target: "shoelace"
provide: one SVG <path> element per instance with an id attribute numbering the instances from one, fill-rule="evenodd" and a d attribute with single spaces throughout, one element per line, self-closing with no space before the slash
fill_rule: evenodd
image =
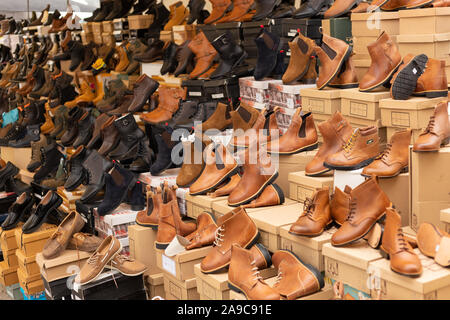
<path id="1" fill-rule="evenodd" d="M 62 235 L 62 233 L 59 229 L 57 230 L 51 235 L 51 239 L 55 239 L 60 235 Z"/>
<path id="2" fill-rule="evenodd" d="M 221 246 L 223 241 L 224 241 L 223 238 L 225 235 L 225 228 L 224 226 L 220 226 L 217 230 L 216 228 L 215 236 L 214 245 L 218 247 L 220 247 Z"/>
<path id="3" fill-rule="evenodd" d="M 100 259 L 100 255 L 97 253 L 96 253 L 88 259 L 87 264 L 91 265 L 95 265 L 98 261 Z"/>
<path id="4" fill-rule="evenodd" d="M 433 132 L 434 127 L 435 123 L 435 115 L 434 115 L 432 116 L 431 116 L 428 124 L 425 130 L 424 129 L 424 133 L 431 132 Z"/>
<path id="5" fill-rule="evenodd" d="M 350 222 L 351 222 L 356 212 L 356 206 L 357 208 L 356 199 L 352 199 L 350 203 L 349 213 L 348 216 L 346 220 Z"/>
<path id="6" fill-rule="evenodd" d="M 400 227 L 397 231 L 397 235 L 399 242 L 401 252 L 402 251 L 408 251 L 407 243 L 405 239 L 402 231 Z"/>
<path id="7" fill-rule="evenodd" d="M 251 265 L 254 267 L 250 270 L 252 271 L 253 280 L 256 281 L 263 280 L 263 279 L 260 274 L 258 268 L 256 267 L 256 263 L 254 259 L 251 263 Z"/>
<path id="8" fill-rule="evenodd" d="M 392 146 L 392 144 L 388 143 L 385 150 L 379 155 L 376 159 L 386 160 L 390 153 Z"/>
<path id="9" fill-rule="evenodd" d="M 344 151 L 347 153 L 351 151 L 353 147 L 354 143 L 356 139 L 356 132 L 353 132 L 351 136 L 347 142 L 343 147 Z"/>
<path id="10" fill-rule="evenodd" d="M 283 277 L 283 273 L 281 269 L 279 269 L 278 272 L 275 283 L 274 282 L 274 286 L 277 286 L 282 279 Z"/>
<path id="11" fill-rule="evenodd" d="M 303 209 L 304 212 L 307 216 L 312 218 L 313 212 L 314 212 L 315 204 L 312 198 L 307 197 L 305 200 L 304 204 Z"/>

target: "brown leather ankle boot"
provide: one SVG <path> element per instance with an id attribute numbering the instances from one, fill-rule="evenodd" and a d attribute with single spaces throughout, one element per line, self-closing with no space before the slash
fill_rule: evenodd
<path id="1" fill-rule="evenodd" d="M 158 228 L 159 216 L 160 208 L 162 200 L 161 193 L 161 188 L 157 187 L 155 193 L 151 191 L 147 185 L 146 200 L 147 204 L 146 205 L 146 209 L 138 212 L 136 216 L 136 222 L 137 224 L 145 227 L 149 227 L 155 230 L 159 229 Z"/>
<path id="2" fill-rule="evenodd" d="M 237 173 L 230 177 L 228 182 L 224 185 L 220 187 L 212 193 L 209 194 L 209 196 L 215 198 L 215 197 L 228 196 L 234 189 L 237 186 L 241 179 L 240 175 Z"/>
<path id="3" fill-rule="evenodd" d="M 231 113 L 233 109 L 230 104 L 226 104 L 219 102 L 217 105 L 216 109 L 212 115 L 204 122 L 196 127 L 196 130 L 203 132 L 214 129 L 221 131 L 231 127 L 232 124 Z"/>
<path id="4" fill-rule="evenodd" d="M 314 46 L 314 50 L 318 56 L 321 63 L 319 67 L 319 76 L 317 82 L 317 87 L 319 90 L 322 89 L 330 83 L 337 75 L 346 60 L 349 58 L 352 51 L 351 47 L 345 42 L 339 39 L 334 38 L 327 35 L 323 34 L 322 44 L 321 47 L 317 46 Z"/>
<path id="5" fill-rule="evenodd" d="M 345 62 L 340 72 L 328 85 L 330 87 L 344 89 L 353 88 L 357 88 L 359 85 L 357 77 L 356 70 L 353 63 L 353 53 Z"/>
<path id="6" fill-rule="evenodd" d="M 387 33 L 383 32 L 374 43 L 369 44 L 368 49 L 371 60 L 371 64 L 368 70 L 359 83 L 359 90 L 363 92 L 370 91 L 384 84 L 389 82 L 391 77 L 400 65 L 402 61 L 398 48 L 395 42 L 391 39 Z"/>
<path id="7" fill-rule="evenodd" d="M 196 224 L 191 222 L 186 223 L 182 221 L 179 210 L 178 204 L 174 187 L 169 187 L 167 182 L 165 180 L 161 195 L 162 199 L 160 205 L 158 227 L 157 237 L 155 243 L 156 249 L 165 249 L 170 243 L 176 235 L 185 236 L 193 232 L 196 228 Z"/>
<path id="8" fill-rule="evenodd" d="M 189 15 L 189 10 L 184 6 L 182 0 L 170 5 L 170 12 L 169 21 L 165 24 L 164 29 L 164 31 L 172 31 L 172 27 L 176 25 L 184 25 L 188 22 L 186 20 Z"/>
<path id="9" fill-rule="evenodd" d="M 359 169 L 371 163 L 378 154 L 379 152 L 379 143 L 378 128 L 374 126 L 363 128 L 356 128 L 347 143 L 344 145 L 342 150 L 334 154 L 327 156 L 324 162 L 324 166 L 333 170 L 354 170 Z"/>
<path id="10" fill-rule="evenodd" d="M 337 225 L 341 226 L 347 219 L 349 214 L 350 208 L 351 196 L 350 194 L 352 189 L 348 185 L 344 187 L 344 191 L 342 191 L 337 187 L 335 187 L 334 192 L 331 198 L 330 205 L 330 209 L 332 218 Z"/>
<path id="11" fill-rule="evenodd" d="M 450 264 L 450 252 L 449 248 L 450 242 L 450 235 L 446 232 L 442 230 L 434 225 L 430 223 L 425 222 L 420 224 L 417 234 L 417 243 L 418 247 L 422 254 L 432 258 L 439 264 L 444 267 L 448 267 Z"/>
<path id="12" fill-rule="evenodd" d="M 260 195 L 249 203 L 241 206 L 247 208 L 254 208 L 279 205 L 284 203 L 285 199 L 284 194 L 280 187 L 275 183 L 268 185 Z"/>
<path id="13" fill-rule="evenodd" d="M 377 221 L 384 217 L 387 207 L 391 206 L 391 203 L 388 197 L 381 189 L 376 181 L 376 177 L 372 177 L 352 190 L 351 189 L 350 195 L 351 197 L 349 214 L 346 221 L 342 225 L 333 235 L 331 239 L 332 246 L 342 246 L 358 240 L 368 233 Z"/>
<path id="14" fill-rule="evenodd" d="M 435 109 L 433 114 L 430 118 L 427 128 L 421 133 L 419 137 L 414 144 L 413 149 L 414 152 L 434 152 L 439 151 L 440 146 L 444 146 L 450 143 L 450 122 L 448 116 L 448 105 L 447 100 L 438 104 Z"/>
<path id="15" fill-rule="evenodd" d="M 271 141 L 272 137 L 277 137 L 279 134 L 279 130 L 278 125 L 276 119 L 276 112 L 278 112 L 279 107 L 275 107 L 273 111 L 269 112 L 264 108 L 260 113 L 252 128 L 248 130 L 242 134 L 238 136 L 234 136 L 230 142 L 231 147 L 232 146 L 244 148 L 248 147 L 250 143 L 255 143 L 259 144 L 261 139 L 266 140 L 262 143 L 266 142 Z"/>
<path id="16" fill-rule="evenodd" d="M 252 255 L 254 260 L 255 260 L 255 266 L 260 270 L 265 269 L 270 267 L 272 263 L 271 256 L 270 252 L 268 250 L 264 245 L 260 243 L 255 243 L 249 250 Z"/>
<path id="17" fill-rule="evenodd" d="M 255 5 L 253 0 L 233 0 L 233 9 L 227 14 L 216 22 L 217 23 L 234 22 L 240 21 L 244 21 L 242 20 L 250 11 L 254 10 L 255 6 Z"/>
<path id="18" fill-rule="evenodd" d="M 224 145 L 220 144 L 215 145 L 212 143 L 205 149 L 206 157 L 206 162 L 204 170 L 195 182 L 190 187 L 188 192 L 192 195 L 196 195 L 205 194 L 222 184 L 227 178 L 235 174 L 238 167 L 238 165 L 236 161 Z"/>
<path id="19" fill-rule="evenodd" d="M 214 217 L 211 213 L 207 212 L 202 212 L 197 218 L 197 229 L 192 233 L 185 237 L 191 243 L 185 248 L 188 250 L 199 248 L 203 246 L 213 245 L 215 238 L 215 233 L 218 227 Z"/>
<path id="20" fill-rule="evenodd" d="M 317 125 L 323 139 L 323 143 L 314 157 L 305 167 L 305 174 L 308 176 L 318 176 L 331 170 L 323 165 L 324 160 L 329 156 L 342 150 L 342 146 L 346 144 L 352 133 L 352 128 L 346 119 L 342 116 L 340 112 L 336 111 L 330 119 Z"/>
<path id="21" fill-rule="evenodd" d="M 118 145 L 120 141 L 119 132 L 114 124 L 115 120 L 117 120 L 117 116 L 112 116 L 101 126 L 102 144 L 100 148 L 99 147 L 98 153 L 103 156 L 107 155 L 111 151 L 115 149 Z"/>
<path id="22" fill-rule="evenodd" d="M 201 30 L 192 40 L 188 45 L 188 46 L 194 54 L 196 62 L 193 71 L 189 75 L 189 79 L 194 79 L 198 77 L 203 74 L 210 69 L 213 64 L 214 60 L 218 54 L 215 49 L 208 40 Z"/>
<path id="23" fill-rule="evenodd" d="M 391 207 L 386 209 L 386 217 L 384 230 L 380 252 L 385 259 L 390 259 L 390 266 L 392 270 L 398 273 L 409 276 L 419 276 L 422 272 L 422 266 L 421 262 L 409 243 L 405 238 L 402 231 L 401 217 L 396 210 Z"/>
<path id="24" fill-rule="evenodd" d="M 211 24 L 216 22 L 223 17 L 229 12 L 233 9 L 233 4 L 231 0 L 210 0 L 210 1 L 212 5 L 212 10 L 208 18 L 204 20 L 205 25 L 206 24 Z"/>
<path id="25" fill-rule="evenodd" d="M 307 236 L 318 236 L 323 233 L 323 231 L 332 226 L 333 221 L 331 217 L 329 198 L 329 188 L 327 187 L 316 190 L 312 198 L 306 198 L 304 205 L 304 210 L 302 214 L 295 223 L 292 224 L 289 232 L 296 235 Z"/>
<path id="26" fill-rule="evenodd" d="M 316 68 L 317 62 L 315 57 L 313 55 L 310 60 L 310 64 L 308 68 L 308 70 L 305 75 L 301 78 L 301 82 L 305 84 L 315 84 L 317 80 L 317 73 Z"/>
<path id="27" fill-rule="evenodd" d="M 249 250 L 244 249 L 238 245 L 234 244 L 231 249 L 231 260 L 228 275 L 228 285 L 231 290 L 244 294 L 248 300 L 280 300 L 280 295 L 263 280 L 259 273 L 252 254 Z"/>
<path id="28" fill-rule="evenodd" d="M 233 128 L 233 132 L 238 130 L 245 131 L 252 128 L 258 117 L 260 113 L 257 109 L 253 107 L 241 102 L 239 106 L 235 111 L 231 111 L 230 113 L 232 120 Z"/>
<path id="29" fill-rule="evenodd" d="M 448 96 L 447 81 L 447 77 L 445 71 L 445 61 L 433 59 L 428 57 L 428 59 L 424 73 L 421 75 L 417 81 L 416 87 L 412 95 L 422 96 L 426 96 L 427 98 L 444 97 Z"/>
<path id="30" fill-rule="evenodd" d="M 186 87 L 182 88 L 172 87 L 161 85 L 158 90 L 159 94 L 159 103 L 157 108 L 148 113 L 143 114 L 139 117 L 144 121 L 154 125 L 169 121 L 172 117 L 175 112 L 179 109 L 180 100 L 184 100 L 186 97 L 187 89 Z"/>
<path id="31" fill-rule="evenodd" d="M 269 153 L 282 154 L 288 155 L 316 149 L 318 145 L 318 138 L 312 114 L 311 112 L 301 115 L 302 108 L 300 106 L 293 115 L 290 126 L 287 130 L 279 139 L 271 141 L 267 144 L 267 149 Z"/>
<path id="32" fill-rule="evenodd" d="M 403 172 L 408 172 L 409 147 L 412 133 L 411 129 L 404 130 L 395 132 L 391 138 L 389 143 L 383 153 L 374 161 L 366 167 L 363 170 L 361 174 L 366 177 L 369 177 L 373 175 L 383 178 L 387 178 L 394 177 Z"/>
<path id="33" fill-rule="evenodd" d="M 308 38 L 299 33 L 298 36 L 291 42 L 287 42 L 290 48 L 291 54 L 288 67 L 283 75 L 282 80 L 284 84 L 289 84 L 296 81 L 301 79 L 305 76 L 308 71 L 310 67 L 316 67 L 311 65 L 312 56 L 314 49 L 315 44 L 314 40 Z"/>

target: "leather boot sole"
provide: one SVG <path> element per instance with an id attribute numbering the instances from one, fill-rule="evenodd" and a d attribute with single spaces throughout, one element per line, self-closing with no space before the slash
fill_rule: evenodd
<path id="1" fill-rule="evenodd" d="M 417 273 L 407 273 L 397 270 L 394 269 L 391 263 L 390 269 L 394 272 L 401 275 L 407 276 L 413 278 L 419 277 L 422 273 L 423 272 Z M 390 256 L 381 245 L 379 249 L 379 251 L 382 257 L 388 260 L 390 260 Z"/>
<path id="2" fill-rule="evenodd" d="M 276 171 L 260 188 L 257 192 L 248 198 L 237 203 L 230 203 L 228 199 L 228 205 L 232 207 L 238 207 L 238 206 L 246 204 L 257 198 L 264 190 L 266 187 L 274 182 L 278 176 L 278 171 Z"/>
<path id="3" fill-rule="evenodd" d="M 384 79 L 380 82 L 368 88 L 364 89 L 359 88 L 359 91 L 362 92 L 367 92 L 375 89 L 379 87 L 380 86 L 387 84 L 390 80 L 392 76 L 397 70 L 402 63 L 402 61 L 400 61 L 398 65 L 395 67 L 393 69 L 385 79 Z"/>
<path id="4" fill-rule="evenodd" d="M 301 148 L 292 151 L 286 152 L 274 151 L 270 150 L 266 151 L 269 153 L 272 154 L 290 155 L 300 153 L 306 151 L 311 151 L 317 149 L 319 144 L 318 142 L 317 142 L 310 145 L 301 147 Z"/>
<path id="5" fill-rule="evenodd" d="M 50 207 L 45 216 L 37 225 L 30 229 L 25 232 L 24 230 L 23 234 L 29 234 L 34 232 L 38 230 L 43 224 L 43 223 L 47 221 L 49 214 L 50 214 L 59 207 L 62 203 L 63 202 L 61 198 L 59 198 L 54 205 Z"/>
<path id="6" fill-rule="evenodd" d="M 415 89 L 417 84 L 417 81 L 424 71 L 428 60 L 427 56 L 423 54 L 414 57 L 396 76 L 393 82 L 391 89 L 392 97 L 396 100 L 407 100 L 411 96 Z"/>
<path id="7" fill-rule="evenodd" d="M 374 158 L 370 158 L 365 160 L 357 164 L 349 166 L 338 166 L 330 164 L 326 162 L 324 162 L 324 166 L 330 169 L 337 170 L 345 170 L 343 171 L 355 170 L 360 169 L 368 165 L 373 162 Z"/>
<path id="8" fill-rule="evenodd" d="M 425 150 L 417 150 L 413 148 L 413 152 L 431 152 L 437 152 L 441 149 L 440 148 Z M 440 147 L 444 147 L 450 143 L 450 136 L 441 141 Z"/>
<path id="9" fill-rule="evenodd" d="M 354 88 L 358 88 L 359 84 L 360 83 L 351 83 L 347 84 L 335 84 L 337 85 L 333 84 L 328 84 L 328 86 L 332 88 L 347 89 Z"/>
<path id="10" fill-rule="evenodd" d="M 236 166 L 229 172 L 217 182 L 212 186 L 197 192 L 193 193 L 189 193 L 189 194 L 194 196 L 197 195 L 201 195 L 206 194 L 222 184 L 227 178 L 233 176 L 233 175 L 238 173 L 239 169 L 239 167 L 237 163 Z"/>
<path id="11" fill-rule="evenodd" d="M 332 171 L 334 170 L 327 168 L 323 170 L 318 172 L 312 173 L 306 173 L 306 172 L 305 170 L 305 175 L 307 176 L 316 177 L 321 176 L 325 173 Z"/>
<path id="12" fill-rule="evenodd" d="M 409 171 L 408 166 L 404 167 L 403 168 L 392 175 L 388 176 L 389 175 L 382 175 L 374 174 L 378 177 L 376 178 L 383 178 L 381 179 L 388 178 L 392 178 L 397 176 L 402 173 L 407 173 Z M 372 175 L 365 174 L 361 173 L 361 175 L 367 178 L 370 178 Z"/>
<path id="13" fill-rule="evenodd" d="M 289 231 L 288 233 L 292 234 L 292 235 L 308 237 L 315 237 L 319 236 L 325 231 L 330 229 L 334 226 L 334 222 L 332 221 L 331 221 L 317 233 L 313 234 L 299 233 Z"/>
<path id="14" fill-rule="evenodd" d="M 444 90 L 429 90 L 427 91 L 417 92 L 413 92 L 412 95 L 415 96 L 426 96 L 427 98 L 446 97 L 448 96 L 448 91 Z"/>
<path id="15" fill-rule="evenodd" d="M 137 220 L 136 223 L 137 224 L 141 226 L 146 227 L 147 227 L 151 228 L 156 231 L 158 230 L 158 224 L 152 224 L 148 223 L 148 224 L 138 222 Z"/>
<path id="16" fill-rule="evenodd" d="M 269 252 L 266 247 L 264 247 L 261 243 L 257 243 L 254 245 L 263 256 L 265 260 L 266 264 L 266 268 L 268 268 L 272 265 L 272 261 L 271 256 Z"/>
<path id="17" fill-rule="evenodd" d="M 382 224 L 376 223 L 369 233 L 368 233 L 362 238 L 366 240 L 370 247 L 375 248 L 373 249 L 378 249 L 381 243 L 383 232 L 384 234 L 384 227 Z"/>
<path id="18" fill-rule="evenodd" d="M 347 60 L 350 58 L 352 51 L 352 47 L 350 46 L 348 46 L 346 51 L 339 63 L 338 66 L 335 71 L 332 75 L 323 85 L 317 88 L 319 90 L 320 90 L 327 86 L 335 77 L 341 69 L 346 60 Z"/>

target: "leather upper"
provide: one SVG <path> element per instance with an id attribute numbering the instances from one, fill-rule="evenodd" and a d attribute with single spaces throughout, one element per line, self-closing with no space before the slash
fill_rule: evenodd
<path id="1" fill-rule="evenodd" d="M 439 150 L 440 146 L 446 138 L 450 138 L 450 122 L 448 116 L 448 105 L 446 101 L 443 101 L 436 106 L 434 113 L 430 118 L 427 128 L 420 134 L 418 138 L 415 142 L 413 147 L 413 151 L 435 151 Z"/>

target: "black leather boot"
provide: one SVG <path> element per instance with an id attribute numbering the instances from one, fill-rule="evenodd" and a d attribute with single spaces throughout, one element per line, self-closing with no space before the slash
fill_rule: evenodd
<path id="1" fill-rule="evenodd" d="M 11 178 L 12 178 L 18 174 L 20 170 L 12 163 L 8 161 L 5 167 L 0 170 L 0 189 L 3 189 L 5 185 L 5 182 Z"/>
<path id="2" fill-rule="evenodd" d="M 102 1 L 101 11 L 97 14 L 93 20 L 93 22 L 100 22 L 104 21 L 107 16 L 113 9 L 113 1 L 104 1 L 103 3 Z"/>
<path id="3" fill-rule="evenodd" d="M 45 76 L 44 69 L 40 68 L 42 67 L 37 67 L 34 73 L 33 74 L 33 78 L 34 78 L 36 83 L 31 92 L 35 92 L 41 89 L 44 84 L 45 84 Z"/>
<path id="4" fill-rule="evenodd" d="M 255 80 L 261 80 L 271 74 L 275 67 L 277 62 L 277 56 L 279 51 L 280 41 L 280 37 L 275 34 L 262 29 L 259 36 L 255 40 L 257 47 L 257 61 L 254 73 Z"/>
<path id="5" fill-rule="evenodd" d="M 232 37 L 231 33 L 228 31 L 217 38 L 211 43 L 219 54 L 220 58 L 220 62 L 216 70 L 210 75 L 210 79 L 216 79 L 221 78 L 229 74 L 234 68 L 242 63 L 248 56 L 246 52 L 239 46 L 235 42 Z"/>
<path id="6" fill-rule="evenodd" d="M 98 153 L 96 150 L 92 150 L 89 155 L 82 164 L 83 168 L 86 170 L 87 176 L 87 183 L 86 188 L 84 193 L 80 199 L 82 203 L 86 203 L 93 199 L 98 192 L 104 187 L 105 183 L 105 173 L 109 171 L 113 167 L 113 163 L 100 155 Z"/>
<path id="7" fill-rule="evenodd" d="M 75 106 L 74 108 L 70 109 L 68 113 L 67 130 L 63 135 L 61 138 L 61 142 L 65 147 L 70 146 L 74 142 L 78 135 L 78 121 L 82 116 L 84 112 L 84 111 L 81 107 Z"/>
<path id="8" fill-rule="evenodd" d="M 191 128 L 193 125 L 194 119 L 193 117 L 197 114 L 198 110 L 198 101 L 194 100 L 190 101 L 182 101 L 180 100 L 179 108 L 178 109 L 172 117 L 172 118 L 169 123 L 169 125 L 173 128 L 176 126 L 184 126 L 189 125 Z"/>
<path id="9" fill-rule="evenodd" d="M 20 221 L 23 221 L 23 217 L 28 216 L 30 212 L 35 201 L 33 195 L 29 192 L 25 192 L 18 196 L 15 202 L 11 206 L 8 210 L 8 215 L 4 222 L 3 222 L 1 226 L 2 230 L 10 230 L 15 228 Z"/>
<path id="10" fill-rule="evenodd" d="M 256 6 L 256 12 L 254 16 L 252 17 L 252 21 L 259 21 L 264 19 L 268 17 L 281 2 L 281 0 L 255 0 Z"/>
<path id="11" fill-rule="evenodd" d="M 16 21 L 14 19 L 10 19 L 9 22 L 9 28 L 7 32 L 6 33 L 7 35 L 14 34 L 14 33 L 16 30 Z"/>
<path id="12" fill-rule="evenodd" d="M 40 182 L 44 179 L 51 174 L 56 173 L 61 159 L 64 155 L 58 150 L 55 144 L 50 145 L 41 149 L 41 154 L 42 164 L 39 170 L 34 174 L 33 178 L 36 183 Z"/>
<path id="13" fill-rule="evenodd" d="M 149 26 L 148 33 L 149 38 L 159 38 L 160 31 L 163 29 L 164 25 L 168 22 L 170 14 L 170 12 L 165 6 L 162 2 L 154 6 L 154 19 L 153 23 Z"/>
<path id="14" fill-rule="evenodd" d="M 201 12 L 205 6 L 206 2 L 205 0 L 190 0 L 187 7 L 188 7 L 190 13 L 187 22 L 187 24 L 191 24 L 200 19 L 201 17 Z"/>
<path id="15" fill-rule="evenodd" d="M 84 52 L 85 48 L 84 47 L 80 42 L 71 40 L 68 44 L 68 49 L 70 53 L 71 64 L 70 65 L 69 70 L 73 72 L 77 69 L 77 67 L 81 64 L 84 57 Z"/>
<path id="16" fill-rule="evenodd" d="M 112 9 L 104 19 L 105 21 L 109 21 L 115 19 L 119 17 L 123 9 L 122 6 L 122 0 L 113 0 L 113 7 Z"/>
<path id="17" fill-rule="evenodd" d="M 133 173 L 125 169 L 121 168 L 118 164 L 114 164 L 113 168 L 110 172 L 105 174 L 105 196 L 101 204 L 97 209 L 97 213 L 101 216 L 105 215 L 109 213 L 118 207 L 121 203 L 125 201 L 129 191 L 133 188 L 137 180 Z"/>
<path id="18" fill-rule="evenodd" d="M 103 10 L 104 4 L 105 3 L 100 1 L 100 8 L 95 9 L 93 12 L 92 16 L 88 17 L 89 18 L 84 19 L 84 21 L 89 22 L 94 22 L 94 21 L 98 14 L 99 15 Z"/>
<path id="19" fill-rule="evenodd" d="M 82 145 L 87 145 L 92 136 L 94 123 L 95 121 L 90 112 L 91 111 L 86 111 L 81 117 L 78 121 L 78 133 L 77 137 L 74 142 L 73 145 L 74 148 L 77 148 Z"/>
<path id="20" fill-rule="evenodd" d="M 85 46 L 84 47 L 84 55 L 83 62 L 80 67 L 81 71 L 85 71 L 90 69 L 92 65 L 97 59 L 96 55 L 95 55 L 93 50 L 96 46 L 96 44 L 92 42 L 91 42 Z"/>
<path id="21" fill-rule="evenodd" d="M 129 203 L 131 207 L 131 210 L 136 211 L 140 211 L 145 209 L 146 200 L 144 196 L 144 194 L 142 190 L 142 185 L 138 180 L 137 182 L 129 193 L 129 195 L 127 203 Z"/>
<path id="22" fill-rule="evenodd" d="M 166 130 L 163 134 L 159 134 L 155 135 L 155 139 L 157 143 L 158 151 L 156 156 L 156 160 L 150 168 L 151 175 L 159 175 L 165 170 L 171 167 L 172 165 L 171 155 L 173 146 L 174 145 L 172 141 L 170 141 L 170 135 Z"/>
<path id="23" fill-rule="evenodd" d="M 177 53 L 178 46 L 174 42 L 170 41 L 164 50 L 163 55 L 163 64 L 160 71 L 161 75 L 165 75 L 166 73 L 173 74 L 177 67 L 176 53 Z"/>
<path id="24" fill-rule="evenodd" d="M 293 14 L 293 18 L 297 19 L 304 18 L 311 18 L 319 14 L 322 10 L 322 9 L 326 8 L 331 4 L 331 0 L 310 0 L 306 2 L 301 4 L 300 8 L 296 10 Z"/>
<path id="25" fill-rule="evenodd" d="M 131 159 L 135 158 L 139 148 L 139 142 L 145 137 L 145 133 L 139 128 L 132 114 L 125 115 L 115 120 L 114 124 L 119 132 L 120 140 L 118 147 L 109 153 L 109 157 L 116 160 L 122 160 Z"/>
<path id="26" fill-rule="evenodd" d="M 82 164 L 85 159 L 86 159 L 87 155 L 87 149 L 83 146 L 79 146 L 75 152 L 69 157 L 68 162 L 68 169 L 70 173 L 63 187 L 68 191 L 72 191 L 82 184 L 86 179 L 86 172 Z"/>
<path id="27" fill-rule="evenodd" d="M 49 191 L 41 200 L 38 205 L 37 205 L 28 219 L 23 225 L 22 230 L 24 234 L 29 234 L 34 232 L 38 230 L 43 223 L 48 219 L 49 215 L 57 215 L 56 209 L 61 205 L 63 201 L 61 197 L 57 193 L 53 191 Z"/>
<path id="28" fill-rule="evenodd" d="M 31 146 L 31 142 L 35 142 L 39 140 L 40 138 L 40 124 L 37 124 L 33 125 L 28 125 L 26 128 L 26 132 L 25 136 L 18 140 L 14 141 L 10 141 L 9 144 L 10 147 L 19 148 L 27 148 Z"/>
<path id="29" fill-rule="evenodd" d="M 132 11 L 127 15 L 137 15 L 141 14 L 146 11 L 153 6 L 156 1 L 154 0 L 138 0 L 136 4 L 134 5 Z"/>

